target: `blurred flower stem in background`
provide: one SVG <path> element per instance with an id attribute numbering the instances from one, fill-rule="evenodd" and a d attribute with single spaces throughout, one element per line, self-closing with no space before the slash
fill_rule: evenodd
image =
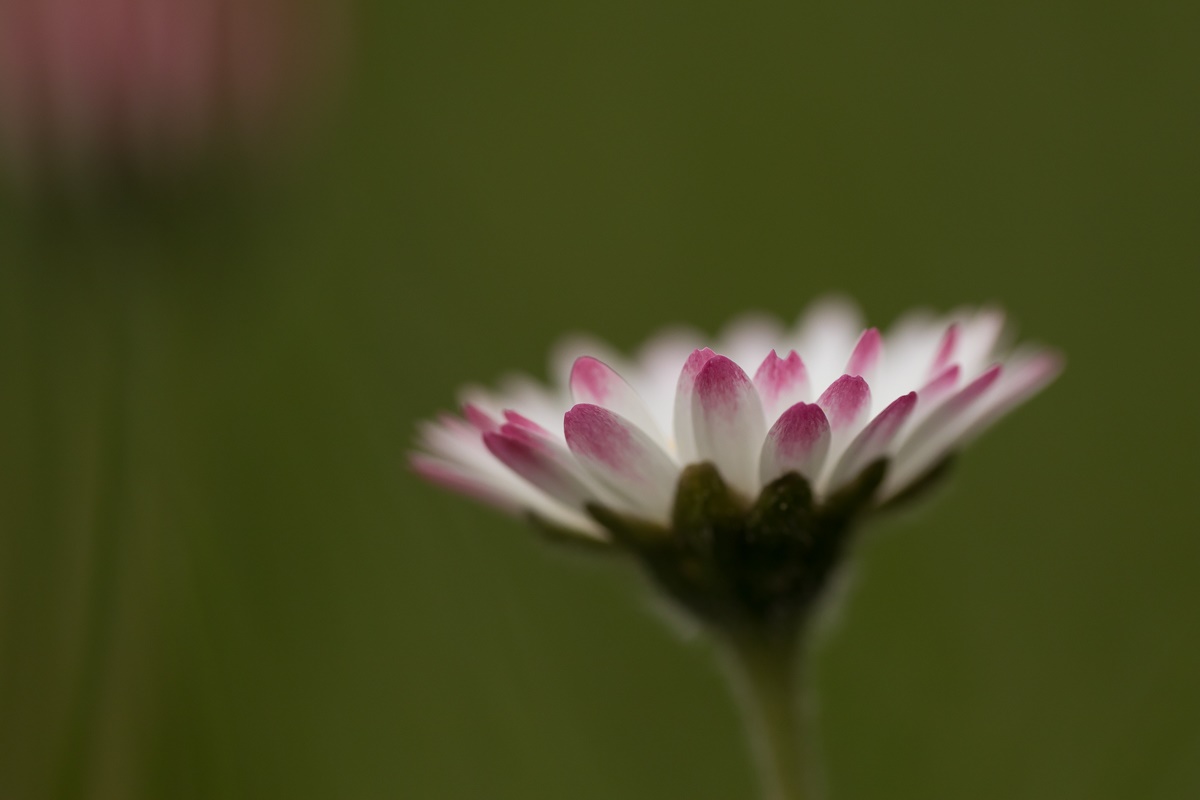
<path id="1" fill-rule="evenodd" d="M 22 373 L 5 387 L 27 415 L 34 454 L 5 509 L 5 563 L 0 564 L 0 590 L 22 604 L 5 618 L 0 703 L 9 719 L 35 722 L 0 730 L 3 797 L 153 797 L 158 744 L 145 733 L 158 728 L 161 697 L 179 682 L 169 608 L 192 599 L 188 552 L 178 529 L 162 523 L 170 482 L 189 470 L 172 449 L 185 423 L 171 397 L 178 317 L 186 312 L 218 323 L 229 307 L 220 288 L 225 264 L 239 262 L 263 175 L 295 149 L 334 87 L 344 46 L 343 12 L 336 3 L 277 0 L 0 0 L 0 204 L 21 227 L 21 259 L 5 264 L 11 303 L 6 340 Z M 175 574 L 179 587 L 168 586 L 163 574 Z"/>
<path id="2" fill-rule="evenodd" d="M 144 348 L 156 335 L 153 329 L 146 329 L 148 304 L 140 292 L 96 292 L 87 324 L 90 343 L 101 364 L 91 375 L 94 384 L 86 395 L 95 405 L 91 415 L 93 456 L 90 463 L 93 474 L 84 482 L 94 493 L 78 505 L 90 509 L 91 518 L 82 525 L 89 538 L 80 545 L 86 556 L 81 576 L 83 602 L 79 608 L 78 659 L 74 665 L 74 683 L 68 694 L 66 723 L 55 797 L 86 797 L 105 749 L 96 733 L 103 729 L 104 695 L 113 671 L 113 646 L 121 626 L 123 597 L 145 578 L 135 566 L 146 554 L 145 543 L 137 543 L 134 519 L 148 489 L 143 473 L 148 464 L 138 463 L 142 432 L 137 426 L 139 400 L 152 395 L 144 384 Z"/>

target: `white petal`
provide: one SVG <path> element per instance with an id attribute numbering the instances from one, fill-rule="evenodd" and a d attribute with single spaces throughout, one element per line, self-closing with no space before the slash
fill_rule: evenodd
<path id="1" fill-rule="evenodd" d="M 659 522 L 668 522 L 679 472 L 679 468 L 651 438 L 632 423 L 609 410 L 591 404 L 578 404 L 566 413 L 564 420 L 564 430 L 568 446 L 585 470 L 624 502 L 622 510 Z"/>
<path id="2" fill-rule="evenodd" d="M 610 410 L 627 419 L 660 442 L 664 440 L 646 404 L 631 385 L 612 368 L 603 362 L 590 356 L 582 356 L 575 361 L 570 376 L 570 390 L 574 404 L 594 404 Z"/>
<path id="3" fill-rule="evenodd" d="M 906 436 L 898 449 L 884 487 L 883 496 L 890 496 L 918 477 L 954 448 L 972 420 L 972 413 L 995 387 L 1002 371 L 1001 365 L 995 365 L 952 395 L 932 412 Z"/>
<path id="4" fill-rule="evenodd" d="M 864 328 L 860 312 L 854 304 L 844 298 L 830 297 L 818 301 L 808 308 L 798 322 L 794 347 L 806 364 L 811 385 L 815 387 L 827 386 L 843 373 L 843 368 Z"/>
<path id="5" fill-rule="evenodd" d="M 739 364 L 754 365 L 760 363 L 766 354 L 773 349 L 782 347 L 787 338 L 783 325 L 774 317 L 763 314 L 747 314 L 734 320 L 723 328 L 717 339 L 717 351 Z"/>
<path id="6" fill-rule="evenodd" d="M 696 379 L 705 364 L 716 355 L 710 348 L 703 348 L 693 351 L 687 358 L 678 377 L 675 394 L 673 428 L 675 439 L 675 451 L 681 463 L 688 464 L 697 461 L 697 452 L 693 421 L 693 400 Z"/>
<path id="7" fill-rule="evenodd" d="M 727 484 L 750 498 L 757 496 L 760 486 L 758 478 L 759 460 L 766 430 L 762 405 L 752 382 L 738 365 L 725 356 L 716 356 L 707 361 L 696 378 L 692 406 L 692 415 L 698 459 L 714 462 Z"/>
<path id="8" fill-rule="evenodd" d="M 849 445 L 870 419 L 872 399 L 870 387 L 861 376 L 843 375 L 831 384 L 817 400 L 817 405 L 821 407 L 829 421 L 832 433 L 829 454 L 826 460 L 826 468 L 818 479 L 816 487 L 820 494 L 827 490 L 832 466 L 837 464 Z"/>
<path id="9" fill-rule="evenodd" d="M 1005 328 L 1005 314 L 997 309 L 983 308 L 959 321 L 959 333 L 953 354 L 948 360 L 961 364 L 966 378 L 971 379 L 983 373 L 989 366 L 995 362 L 1002 347 Z"/>
<path id="10" fill-rule="evenodd" d="M 871 393 L 868 383 L 861 376 L 843 375 L 831 384 L 818 399 L 817 403 L 822 409 L 829 420 L 831 428 L 835 433 L 851 429 L 855 434 L 867 420 L 871 402 Z"/>
<path id="11" fill-rule="evenodd" d="M 756 371 L 754 378 L 755 387 L 763 404 L 764 412 L 767 421 L 772 424 L 783 411 L 800 402 L 809 400 L 811 390 L 805 365 L 795 350 L 789 352 L 786 358 L 780 358 L 773 348 Z"/>
<path id="12" fill-rule="evenodd" d="M 911 392 L 894 401 L 868 423 L 848 447 L 831 473 L 828 485 L 831 491 L 847 481 L 852 480 L 866 467 L 886 453 L 917 404 L 917 393 Z"/>
<path id="13" fill-rule="evenodd" d="M 535 434 L 512 435 L 522 430 L 514 426 L 511 432 L 505 433 L 495 432 L 483 434 L 483 442 L 491 454 L 511 470 L 534 486 L 565 505 L 583 510 L 587 503 L 595 499 L 594 494 L 576 473 L 573 464 L 557 456 L 549 442 L 538 441 Z"/>
<path id="14" fill-rule="evenodd" d="M 812 481 L 819 475 L 829 449 L 831 438 L 830 426 L 822 409 L 817 405 L 800 402 L 787 409 L 778 419 L 768 433 L 763 444 L 760 461 L 761 482 L 765 485 L 788 472 L 796 472 Z"/>
<path id="15" fill-rule="evenodd" d="M 960 437 L 960 442 L 965 444 L 973 439 L 1006 414 L 1044 388 L 1060 374 L 1063 368 L 1063 359 L 1058 353 L 1042 351 L 1015 355 L 1005 365 L 1004 371 L 994 388 L 975 409 L 970 421 Z"/>
<path id="16" fill-rule="evenodd" d="M 869 384 L 876 378 L 875 373 L 883 355 L 883 340 L 877 328 L 869 328 L 861 334 L 845 366 L 844 373 L 849 375 L 863 377 Z"/>
<path id="17" fill-rule="evenodd" d="M 532 486 L 493 456 L 484 445 L 482 431 L 464 420 L 445 414 L 439 420 L 423 423 L 419 429 L 418 442 L 431 459 L 423 461 L 415 457 L 413 464 L 420 474 L 435 483 L 472 494 L 493 504 L 513 510 L 526 508 L 563 522 L 576 513 Z M 589 522 L 580 526 L 580 514 L 571 527 L 599 532 L 599 527 Z"/>

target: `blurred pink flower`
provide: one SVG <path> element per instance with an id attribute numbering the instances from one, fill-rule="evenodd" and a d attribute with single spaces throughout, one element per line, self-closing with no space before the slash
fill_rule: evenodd
<path id="1" fill-rule="evenodd" d="M 185 166 L 215 146 L 258 140 L 307 81 L 305 74 L 328 53 L 309 39 L 320 26 L 286 0 L 0 0 L 0 154 L 16 174 L 37 174 L 47 169 L 86 170 L 108 163 L 143 170 Z"/>

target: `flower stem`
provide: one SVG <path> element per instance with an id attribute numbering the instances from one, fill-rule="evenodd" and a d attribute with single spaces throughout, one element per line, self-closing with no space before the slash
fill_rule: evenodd
<path id="1" fill-rule="evenodd" d="M 798 634 L 780 637 L 734 636 L 729 639 L 735 683 L 743 708 L 763 786 L 765 800 L 818 800 L 817 781 L 804 728 L 805 724 L 799 669 L 802 636 Z"/>

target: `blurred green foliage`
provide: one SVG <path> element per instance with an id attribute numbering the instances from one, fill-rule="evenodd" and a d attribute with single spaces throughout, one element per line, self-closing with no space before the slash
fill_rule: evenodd
<path id="1" fill-rule="evenodd" d="M 876 532 L 863 547 L 838 620 L 823 636 L 814 670 L 833 798 L 1184 799 L 1200 795 L 1200 565 L 1194 308 L 1200 292 L 1198 6 L 1181 3 L 805 3 L 361 3 L 346 90 L 322 133 L 274 168 L 232 179 L 170 209 L 49 208 L 5 195 L 0 244 L 0 798 L 726 798 L 751 796 L 754 786 L 734 707 L 707 646 L 669 633 L 630 570 L 550 551 L 518 524 L 419 484 L 403 463 L 415 421 L 451 404 L 458 385 L 515 370 L 542 372 L 545 351 L 565 330 L 591 330 L 627 348 L 663 324 L 682 320 L 710 329 L 749 307 L 791 316 L 815 294 L 846 289 L 881 323 L 910 307 L 999 301 L 1028 335 L 1061 347 L 1070 361 L 1061 381 L 971 449 L 938 500 Z"/>

